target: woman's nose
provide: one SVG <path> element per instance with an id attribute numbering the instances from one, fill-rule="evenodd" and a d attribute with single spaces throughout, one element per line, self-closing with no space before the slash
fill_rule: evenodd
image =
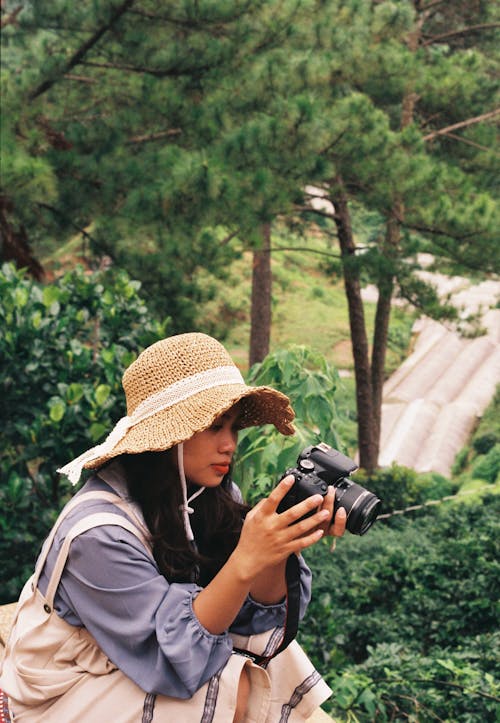
<path id="1" fill-rule="evenodd" d="M 237 432 L 235 432 L 231 429 L 223 430 L 221 437 L 220 443 L 220 447 L 221 451 L 228 452 L 234 452 L 236 448 L 237 444 Z"/>

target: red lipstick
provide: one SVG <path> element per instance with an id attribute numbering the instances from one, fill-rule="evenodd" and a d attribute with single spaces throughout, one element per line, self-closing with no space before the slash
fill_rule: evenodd
<path id="1" fill-rule="evenodd" d="M 229 468 L 230 468 L 229 464 L 213 464 L 212 467 L 216 472 L 220 474 L 225 475 L 229 472 Z"/>

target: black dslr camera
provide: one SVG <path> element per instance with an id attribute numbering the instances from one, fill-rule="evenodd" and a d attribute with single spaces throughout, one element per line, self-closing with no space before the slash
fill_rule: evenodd
<path id="1" fill-rule="evenodd" d="M 336 487 L 334 509 L 334 516 L 339 507 L 344 507 L 347 516 L 346 527 L 352 534 L 364 535 L 375 521 L 381 504 L 380 500 L 372 493 L 350 480 L 347 476 L 358 468 L 355 462 L 323 442 L 316 445 L 307 447 L 298 457 L 296 468 L 288 469 L 283 476 L 294 475 L 295 483 L 289 492 L 284 497 L 277 509 L 278 514 L 282 512 L 315 494 L 326 496 L 329 484 Z"/>

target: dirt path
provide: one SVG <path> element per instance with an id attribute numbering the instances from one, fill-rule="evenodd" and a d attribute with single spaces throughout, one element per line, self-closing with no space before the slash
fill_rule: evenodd
<path id="1" fill-rule="evenodd" d="M 390 465 L 393 461 L 421 472 L 434 471 L 449 476 L 456 454 L 467 442 L 479 418 L 494 396 L 496 387 L 500 382 L 500 308 L 483 311 L 500 299 L 500 282 L 488 281 L 475 285 L 460 277 L 442 277 L 432 274 L 432 278 L 442 295 L 451 293 L 452 302 L 469 311 L 481 311 L 483 325 L 487 331 L 485 335 L 470 339 L 464 338 L 438 323 L 425 318 L 416 323 L 415 331 L 418 335 L 413 353 L 385 384 L 382 412 L 381 451 L 378 462 L 383 466 Z"/>

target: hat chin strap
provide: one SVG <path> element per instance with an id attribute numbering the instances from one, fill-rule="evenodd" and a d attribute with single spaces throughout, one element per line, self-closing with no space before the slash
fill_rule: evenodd
<path id="1" fill-rule="evenodd" d="M 186 535 L 189 542 L 194 543 L 194 536 L 190 522 L 189 515 L 193 513 L 194 509 L 188 505 L 205 490 L 205 487 L 200 487 L 194 494 L 187 498 L 187 484 L 184 469 L 184 453 L 183 451 L 184 447 L 183 443 L 177 444 L 177 452 L 178 468 L 181 484 L 183 503 L 181 507 Z"/>

